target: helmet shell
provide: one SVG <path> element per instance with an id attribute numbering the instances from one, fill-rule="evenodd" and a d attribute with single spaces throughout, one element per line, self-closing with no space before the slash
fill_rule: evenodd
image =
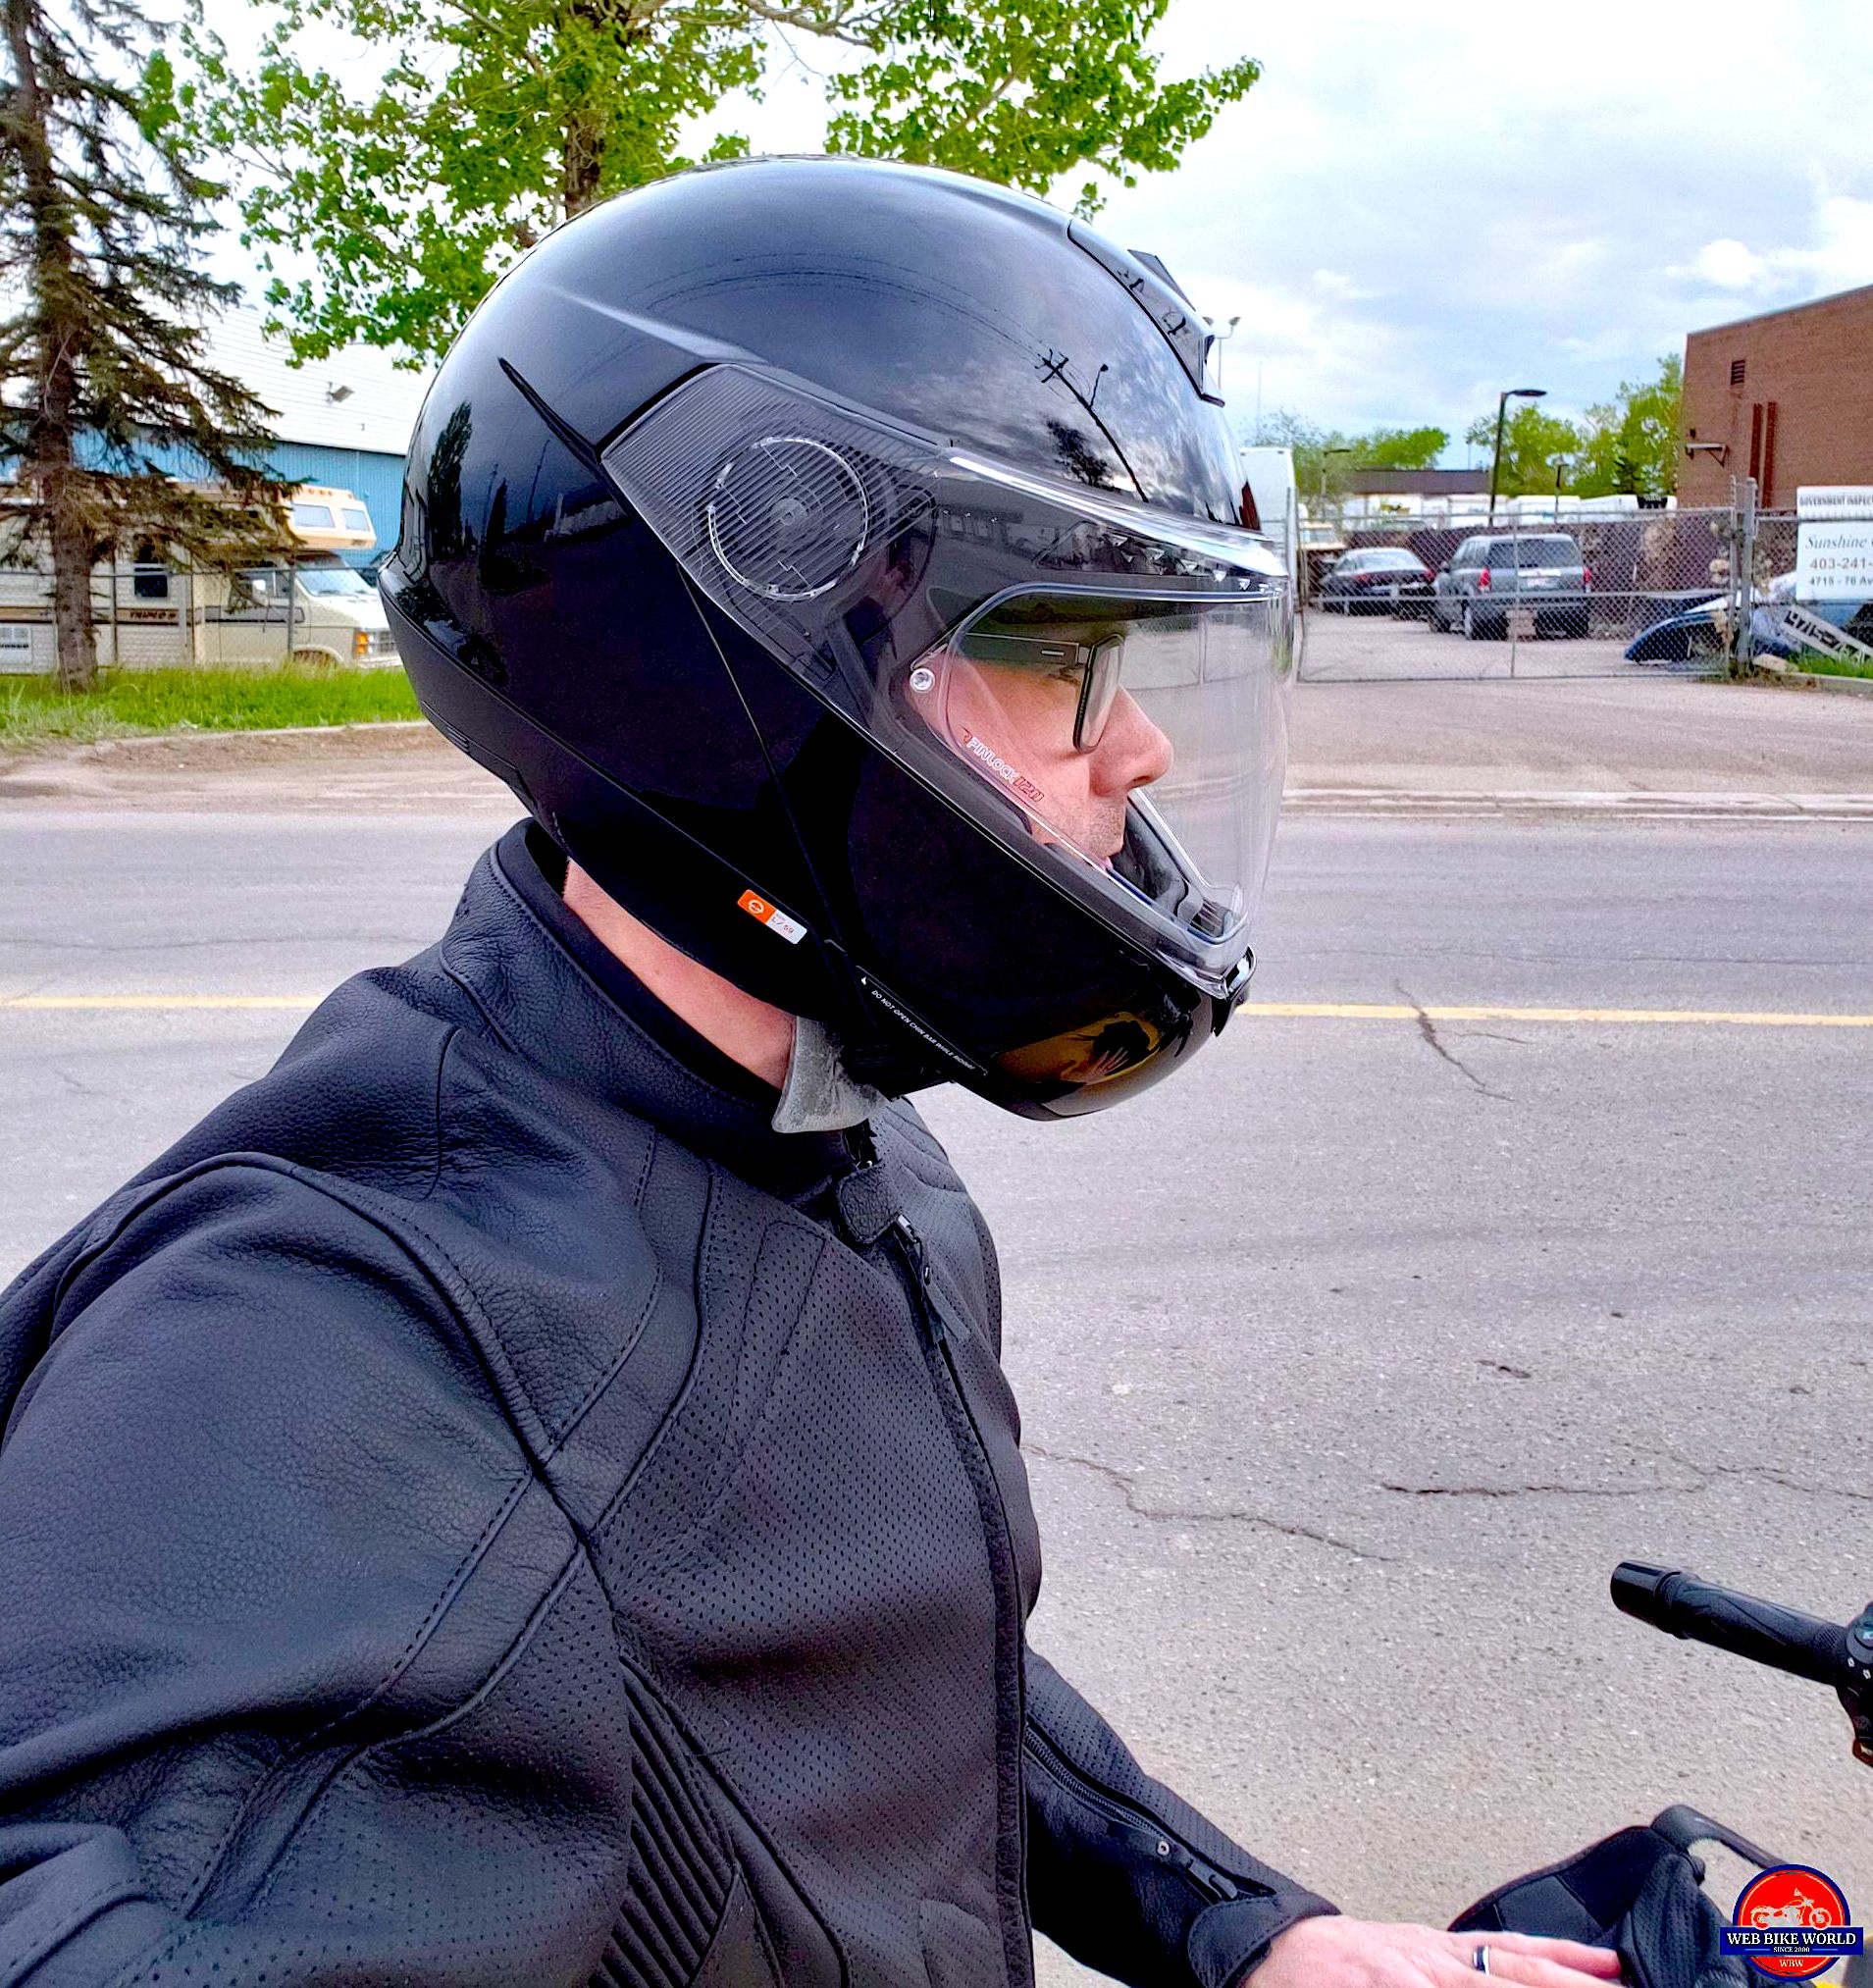
<path id="1" fill-rule="evenodd" d="M 574 862 L 661 936 L 753 994 L 837 1029 L 856 1071 L 896 1089 L 956 1077 L 1012 1108 L 1049 1117 L 1098 1108 L 1157 1078 L 1222 1024 L 1227 1009 L 1022 866 L 706 601 L 602 473 L 598 451 L 669 389 L 702 367 L 729 361 L 775 369 L 953 443 L 1198 517 L 1237 520 L 1241 486 L 1222 409 L 1202 388 L 1203 334 L 1189 306 L 1159 273 L 1038 201 L 942 171 L 844 158 L 747 161 L 677 176 L 617 197 L 559 230 L 503 277 L 465 327 L 428 393 L 409 451 L 401 531 L 381 586 L 421 706 L 447 736 L 501 776 Z M 1162 1052 L 1134 1073 L 1084 1085 L 1011 1074 L 1000 1054 L 1114 1012 L 1143 1016 Z M 751 894 L 807 929 L 792 942 L 746 908 Z"/>

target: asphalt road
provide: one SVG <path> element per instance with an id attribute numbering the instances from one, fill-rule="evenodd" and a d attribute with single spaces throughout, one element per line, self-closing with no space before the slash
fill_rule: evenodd
<path id="1" fill-rule="evenodd" d="M 1602 1020 L 1607 1011 L 1873 1015 L 1873 829 L 1854 824 L 1297 821 L 1281 833 L 1257 994 L 1302 1013 L 1244 1015 L 1191 1074 L 1104 1119 L 1034 1128 L 954 1094 L 927 1103 L 1002 1241 L 1010 1350 L 1050 1558 L 1035 1639 L 1130 1735 L 1142 1755 L 1266 1856 L 1364 1914 L 1445 1917 L 1488 1885 L 1676 1800 L 1691 1800 L 1873 1902 L 1873 1777 L 1847 1757 L 1845 1719 L 1823 1693 L 1629 1625 L 1604 1600 L 1605 1574 L 1623 1554 L 1665 1561 L 1845 1618 L 1873 1591 L 1873 1029 Z M 486 817 L 71 812 L 42 805 L 0 819 L 0 996 L 301 995 L 425 943 L 443 922 Z M 0 1275 L 21 1264 L 223 1092 L 261 1071 L 298 1020 L 292 1008 L 0 1008 Z M 1570 1013 L 1449 1020 L 1457 1006 Z M 1055 1956 L 1046 1982 L 1081 1978 Z"/>

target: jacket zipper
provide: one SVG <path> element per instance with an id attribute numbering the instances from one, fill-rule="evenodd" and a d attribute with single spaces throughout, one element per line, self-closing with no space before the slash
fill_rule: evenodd
<path id="1" fill-rule="evenodd" d="M 967 1322 L 949 1300 L 931 1271 L 922 1240 L 907 1217 L 899 1213 L 887 1231 L 905 1273 L 932 1369 L 940 1364 L 969 1431 L 976 1461 L 991 1490 L 1000 1532 L 999 1545 L 992 1542 L 991 1565 L 1000 1564 L 998 1613 L 1013 1620 L 1015 1694 L 1015 1759 L 1017 1799 L 1015 1803 L 1023 1941 L 1031 1940 L 1031 1915 L 1027 1904 L 1028 1828 L 1022 1767 L 1027 1730 L 1022 1628 L 1020 1623 L 1014 1539 L 1003 1492 L 956 1364 L 955 1345 L 973 1336 Z"/>
<path id="2" fill-rule="evenodd" d="M 963 1339 L 971 1335 L 967 1324 L 952 1306 L 931 1272 L 920 1236 L 905 1216 L 897 1215 L 888 1231 L 908 1274 L 924 1337 L 931 1346 L 941 1346 L 953 1334 Z M 979 1431 L 975 1431 L 978 1448 L 981 1444 Z M 1006 1530 L 1006 1511 L 1003 1515 Z"/>
<path id="3" fill-rule="evenodd" d="M 1099 1783 L 1081 1769 L 1037 1726 L 1030 1731 L 1039 1755 L 1076 1798 L 1084 1800 L 1114 1825 L 1150 1843 L 1156 1860 L 1175 1868 L 1198 1890 L 1214 1901 L 1268 1894 L 1268 1888 L 1249 1880 L 1235 1881 L 1202 1858 L 1145 1808 Z"/>

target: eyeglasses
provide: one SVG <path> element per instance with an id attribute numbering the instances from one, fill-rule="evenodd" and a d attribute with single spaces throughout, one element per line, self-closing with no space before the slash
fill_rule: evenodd
<path id="1" fill-rule="evenodd" d="M 1073 748 L 1082 755 L 1097 750 L 1119 692 L 1123 638 L 1116 635 L 1087 646 L 1061 639 L 1035 638 L 969 630 L 953 638 L 951 648 L 962 658 L 1001 667 L 1042 673 L 1077 689 L 1072 737 Z"/>

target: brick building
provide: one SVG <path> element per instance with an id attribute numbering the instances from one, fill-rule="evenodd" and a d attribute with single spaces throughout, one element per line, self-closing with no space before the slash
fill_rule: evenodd
<path id="1" fill-rule="evenodd" d="M 1686 351 L 1683 414 L 1686 444 L 1699 445 L 1680 464 L 1679 503 L 1688 506 L 1726 504 L 1732 477 L 1755 476 L 1763 508 L 1793 509 L 1798 485 L 1873 484 L 1873 285 L 1689 335 Z"/>

